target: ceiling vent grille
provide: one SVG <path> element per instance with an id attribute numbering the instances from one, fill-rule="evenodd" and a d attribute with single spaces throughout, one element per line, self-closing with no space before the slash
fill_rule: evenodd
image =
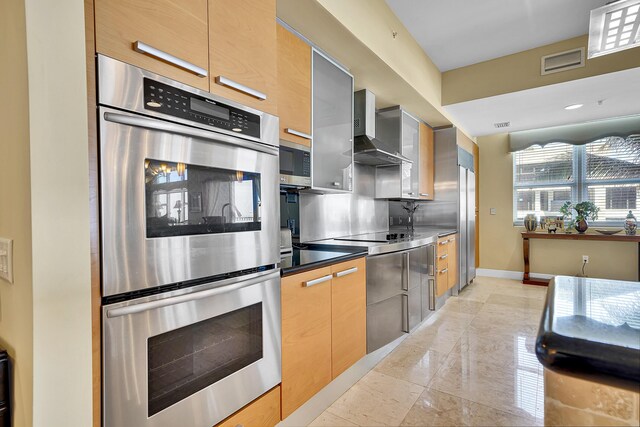
<path id="1" fill-rule="evenodd" d="M 506 122 L 502 122 L 494 123 L 494 126 L 497 128 L 505 128 L 510 126 L 510 122 L 508 121 Z"/>
<path id="2" fill-rule="evenodd" d="M 577 68 L 585 66 L 585 47 L 575 49 L 541 57 L 541 75 L 545 75 Z"/>

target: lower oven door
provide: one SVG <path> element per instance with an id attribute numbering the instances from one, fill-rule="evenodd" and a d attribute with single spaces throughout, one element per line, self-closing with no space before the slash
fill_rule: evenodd
<path id="1" fill-rule="evenodd" d="M 108 108 L 100 107 L 101 201 L 103 296 L 107 296 L 276 264 L 279 260 L 279 167 L 277 147 L 223 134 Z"/>
<path id="2" fill-rule="evenodd" d="M 268 273 L 259 273 L 185 290 L 110 305 L 103 307 L 103 381 L 104 425 L 108 427 L 161 427 L 171 426 L 210 427 L 281 382 L 280 273 L 279 269 Z"/>

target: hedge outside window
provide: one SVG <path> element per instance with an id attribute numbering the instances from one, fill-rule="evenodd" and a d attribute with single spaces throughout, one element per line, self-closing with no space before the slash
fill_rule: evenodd
<path id="1" fill-rule="evenodd" d="M 628 211 L 632 210 L 638 217 L 640 204 L 640 143 L 636 139 L 606 138 L 583 145 L 573 145 L 562 143 L 551 143 L 542 147 L 538 145 L 513 153 L 514 171 L 514 200 L 513 204 L 514 216 L 514 223 L 520 224 L 527 213 L 533 213 L 539 216 L 561 216 L 560 208 L 567 200 L 576 203 L 587 200 L 594 202 L 600 209 L 598 220 L 594 223 L 603 226 L 622 226 Z"/>

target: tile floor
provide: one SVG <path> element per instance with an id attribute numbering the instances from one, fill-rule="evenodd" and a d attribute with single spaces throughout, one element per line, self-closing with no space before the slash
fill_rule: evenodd
<path id="1" fill-rule="evenodd" d="M 531 426 L 544 424 L 544 393 L 543 370 L 535 355 L 535 340 L 547 288 L 523 285 L 518 281 L 480 277 L 457 297 L 449 298 L 445 306 L 425 322 L 374 368 L 309 425 L 312 426 L 445 426 L 458 425 L 481 426 Z"/>

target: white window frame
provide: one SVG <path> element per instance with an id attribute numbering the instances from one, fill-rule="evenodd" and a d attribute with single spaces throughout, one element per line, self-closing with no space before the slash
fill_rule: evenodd
<path id="1" fill-rule="evenodd" d="M 517 219 L 517 203 L 516 196 L 518 188 L 529 189 L 556 187 L 571 187 L 571 196 L 574 203 L 578 203 L 582 201 L 589 200 L 588 193 L 588 186 L 593 184 L 602 185 L 629 184 L 640 184 L 640 179 L 587 180 L 586 145 L 573 146 L 573 182 L 569 183 L 554 182 L 550 182 L 539 184 L 521 184 L 519 185 L 515 183 L 516 169 L 515 153 L 512 153 L 512 216 L 514 226 L 523 226 L 523 219 Z M 590 226 L 611 227 L 622 227 L 624 224 L 620 220 L 610 221 L 595 220 L 589 222 Z M 640 205 L 637 205 L 635 210 L 640 211 Z"/>

